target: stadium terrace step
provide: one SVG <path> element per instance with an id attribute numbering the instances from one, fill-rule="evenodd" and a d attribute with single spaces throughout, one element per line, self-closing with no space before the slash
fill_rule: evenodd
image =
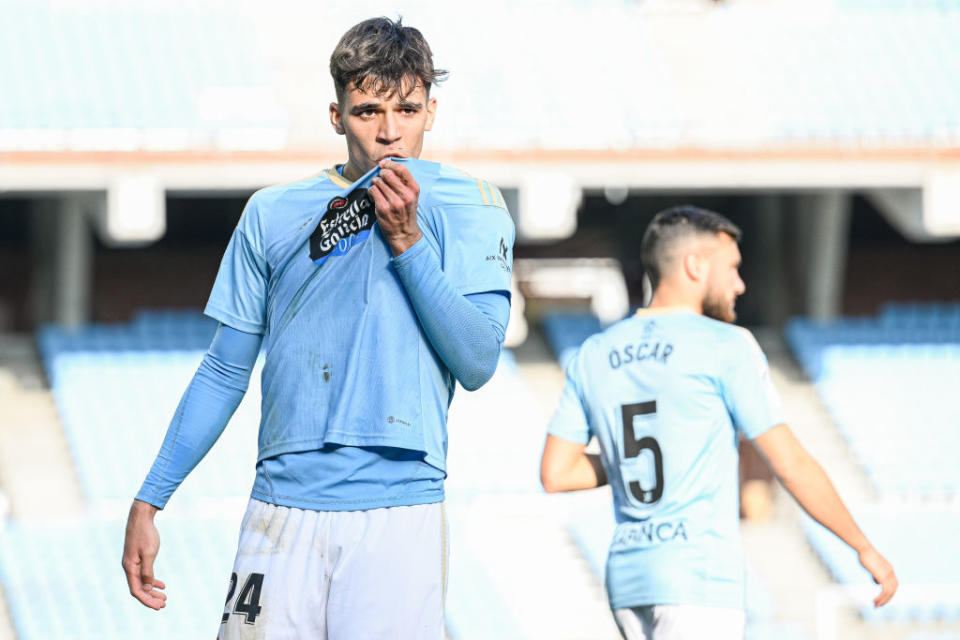
<path id="1" fill-rule="evenodd" d="M 0 485 L 10 501 L 10 515 L 19 518 L 55 518 L 79 514 L 85 508 L 75 470 L 51 394 L 48 390 L 24 390 L 15 378 L 7 376 L 0 387 L 0 405 L 3 409 L 3 423 L 0 427 Z"/>

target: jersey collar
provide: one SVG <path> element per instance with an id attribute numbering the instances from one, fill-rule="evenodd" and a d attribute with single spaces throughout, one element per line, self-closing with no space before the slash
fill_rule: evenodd
<path id="1" fill-rule="evenodd" d="M 637 310 L 635 315 L 639 317 L 643 317 L 666 314 L 672 313 L 685 312 L 697 314 L 696 310 L 690 307 L 679 305 L 675 305 L 673 306 L 668 306 L 652 308 L 641 308 Z"/>
<path id="2" fill-rule="evenodd" d="M 351 182 L 344 178 L 338 171 L 336 166 L 325 170 L 324 173 L 333 184 L 345 188 L 351 186 Z"/>

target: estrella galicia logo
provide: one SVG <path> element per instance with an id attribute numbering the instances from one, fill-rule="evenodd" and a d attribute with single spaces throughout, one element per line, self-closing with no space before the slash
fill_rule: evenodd
<path id="1" fill-rule="evenodd" d="M 365 189 L 357 188 L 345 196 L 336 196 L 328 202 L 327 209 L 310 237 L 310 257 L 319 267 L 331 256 L 345 255 L 351 248 L 367 238 L 376 220 L 374 206 Z"/>
<path id="2" fill-rule="evenodd" d="M 504 238 L 501 237 L 499 241 L 499 247 L 496 255 L 490 255 L 486 256 L 486 261 L 496 261 L 499 265 L 501 269 L 509 273 L 513 270 L 512 269 L 508 257 L 509 251 L 509 247 L 505 242 Z"/>

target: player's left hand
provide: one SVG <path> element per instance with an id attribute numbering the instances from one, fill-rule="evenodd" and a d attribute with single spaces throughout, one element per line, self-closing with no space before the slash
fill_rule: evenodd
<path id="1" fill-rule="evenodd" d="M 122 564 L 127 580 L 130 594 L 146 606 L 156 610 L 163 608 L 166 604 L 165 584 L 154 576 L 153 565 L 159 550 L 160 540 L 153 518 L 158 509 L 152 505 L 135 499 L 128 515 L 125 537 Z"/>
<path id="2" fill-rule="evenodd" d="M 374 178 L 368 191 L 375 206 L 377 218 L 382 235 L 389 245 L 394 256 L 398 256 L 408 249 L 422 237 L 417 221 L 417 210 L 419 194 L 419 186 L 407 167 L 387 159 L 380 162 L 380 175 Z"/>
<path id="3" fill-rule="evenodd" d="M 873 600 L 875 607 L 883 606 L 892 598 L 898 587 L 898 581 L 891 564 L 873 548 L 869 547 L 859 553 L 859 560 L 861 564 L 871 575 L 875 583 L 881 585 L 881 593 Z"/>

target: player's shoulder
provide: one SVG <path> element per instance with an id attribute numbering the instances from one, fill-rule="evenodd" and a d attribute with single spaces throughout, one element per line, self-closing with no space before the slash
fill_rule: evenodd
<path id="1" fill-rule="evenodd" d="M 751 331 L 741 326 L 708 318 L 713 324 L 715 339 L 722 357 L 734 361 L 739 359 L 748 358 L 764 357 L 762 349 Z"/>
<path id="2" fill-rule="evenodd" d="M 748 329 L 744 327 L 730 323 L 714 320 L 711 321 L 719 325 L 718 330 L 727 341 L 738 347 L 749 347 L 758 346 L 758 342 L 752 332 Z"/>
<path id="3" fill-rule="evenodd" d="M 431 203 L 441 205 L 460 205 L 476 207 L 484 207 L 506 211 L 506 203 L 502 193 L 497 186 L 481 178 L 476 177 L 454 166 L 441 163 L 430 163 L 434 172 L 435 180 L 430 190 L 429 196 Z"/>
<path id="4" fill-rule="evenodd" d="M 335 181 L 330 175 L 331 171 L 327 170 L 298 180 L 262 188 L 253 193 L 248 201 L 238 224 L 238 229 L 242 232 L 258 246 L 267 244 L 277 228 L 283 228 L 291 218 L 295 218 L 303 212 L 305 202 L 329 199 L 344 188 L 341 184 L 347 184 L 345 180 L 333 171 L 340 182 Z"/>
<path id="5" fill-rule="evenodd" d="M 315 192 L 320 191 L 329 191 L 331 195 L 351 185 L 349 181 L 342 177 L 333 169 L 327 169 L 310 176 L 292 181 L 269 186 L 259 189 L 252 195 L 250 200 L 260 206 L 268 206 L 282 203 L 286 198 L 305 191 Z"/>

